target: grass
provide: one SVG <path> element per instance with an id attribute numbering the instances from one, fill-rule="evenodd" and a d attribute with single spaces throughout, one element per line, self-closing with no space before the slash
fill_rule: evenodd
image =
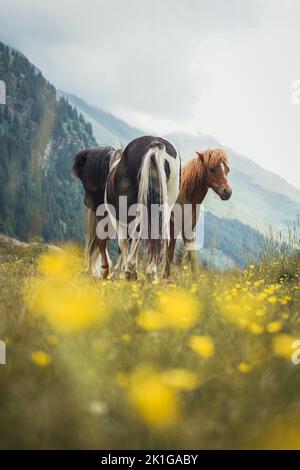
<path id="1" fill-rule="evenodd" d="M 204 270 L 193 277 L 187 265 L 175 268 L 173 285 L 147 281 L 142 275 L 137 282 L 94 280 L 84 274 L 80 252 L 69 246 L 62 252 L 41 253 L 41 249 L 1 253 L 0 274 L 0 338 L 7 343 L 7 365 L 0 365 L 0 448 L 120 449 L 183 448 L 189 449 L 276 448 L 300 448 L 299 401 L 300 367 L 291 362 L 293 340 L 300 339 L 300 267 L 298 254 L 268 252 L 262 262 L 244 269 L 221 273 Z"/>

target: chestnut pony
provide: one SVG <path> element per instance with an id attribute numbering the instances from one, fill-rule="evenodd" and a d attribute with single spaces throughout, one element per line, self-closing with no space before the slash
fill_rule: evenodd
<path id="1" fill-rule="evenodd" d="M 186 249 L 188 248 L 188 256 L 194 271 L 196 267 L 196 253 L 194 248 L 195 242 L 195 230 L 199 215 L 200 204 L 202 203 L 210 187 L 223 200 L 227 200 L 231 197 L 232 191 L 227 179 L 227 176 L 230 170 L 228 157 L 225 151 L 217 148 L 218 149 L 209 149 L 202 152 L 197 152 L 194 158 L 186 163 L 186 165 L 182 168 L 180 190 L 177 202 L 181 205 L 182 214 L 184 214 L 184 206 L 189 203 L 192 208 L 192 232 L 191 236 L 187 236 L 184 224 L 184 217 L 182 217 L 181 227 L 179 232 L 175 233 L 174 226 L 176 216 L 173 212 L 170 223 L 170 241 L 168 247 L 164 271 L 164 278 L 169 279 L 171 264 L 173 260 L 176 241 L 181 232 Z"/>

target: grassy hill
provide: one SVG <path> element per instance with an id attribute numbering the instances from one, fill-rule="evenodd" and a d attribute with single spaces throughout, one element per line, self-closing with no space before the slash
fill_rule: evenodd
<path id="1" fill-rule="evenodd" d="M 0 449 L 186 449 L 299 448 L 299 390 L 300 382 L 299 365 L 292 364 L 292 355 L 298 359 L 299 353 L 291 346 L 299 337 L 300 279 L 299 258 L 276 256 L 247 269 L 221 273 L 205 270 L 193 277 L 186 265 L 174 269 L 173 284 L 149 282 L 141 272 L 138 281 L 131 283 L 123 280 L 103 281 L 92 279 L 84 273 L 80 251 L 70 247 L 58 253 L 54 250 L 38 255 L 36 248 L 9 242 L 9 253 L 2 252 L 5 241 L 0 241 L 1 248 L 0 279 L 0 338 L 6 344 L 6 365 L 0 365 Z"/>
<path id="2" fill-rule="evenodd" d="M 0 231 L 26 240 L 36 238 L 47 240 L 67 240 L 83 239 L 85 231 L 85 217 L 82 201 L 82 189 L 71 175 L 71 167 L 74 153 L 83 147 L 96 145 L 91 126 L 76 109 L 69 104 L 64 97 L 58 98 L 55 89 L 29 61 L 26 57 L 0 42 L 0 78 L 5 81 L 7 93 L 7 105 L 0 105 Z"/>

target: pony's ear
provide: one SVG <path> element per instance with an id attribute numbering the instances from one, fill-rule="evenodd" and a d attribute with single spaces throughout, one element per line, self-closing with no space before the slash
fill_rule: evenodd
<path id="1" fill-rule="evenodd" d="M 204 163 L 204 154 L 200 152 L 196 151 L 196 154 L 198 158 L 199 158 L 202 163 Z"/>

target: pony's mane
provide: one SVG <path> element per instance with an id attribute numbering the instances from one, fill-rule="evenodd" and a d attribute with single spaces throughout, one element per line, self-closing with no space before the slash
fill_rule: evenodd
<path id="1" fill-rule="evenodd" d="M 202 151 L 204 158 L 204 166 L 208 168 L 212 168 L 217 166 L 221 164 L 222 163 L 229 168 L 229 159 L 227 153 L 222 149 L 217 148 L 215 149 L 209 149 L 203 152 Z"/>
<path id="2" fill-rule="evenodd" d="M 214 149 L 208 149 L 204 151 L 200 152 L 196 152 L 195 157 L 186 163 L 182 170 L 181 181 L 181 192 L 182 192 L 188 195 L 191 195 L 199 185 L 206 170 L 210 168 L 213 168 L 223 163 L 225 167 L 225 172 L 228 173 L 229 169 L 229 160 L 227 155 L 225 151 L 221 149 L 218 148 Z"/>

